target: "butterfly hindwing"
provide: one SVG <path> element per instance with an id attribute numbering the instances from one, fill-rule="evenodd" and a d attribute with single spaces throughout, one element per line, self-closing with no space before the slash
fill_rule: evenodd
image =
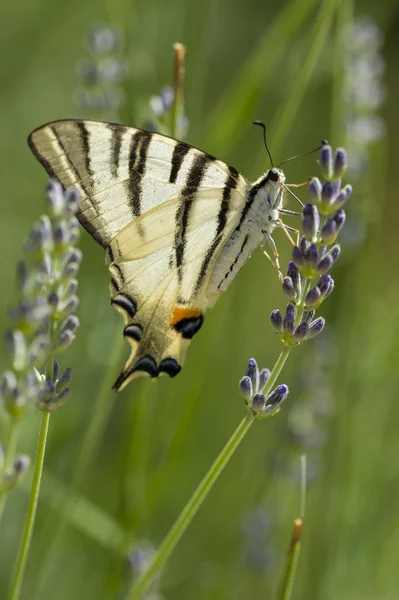
<path id="1" fill-rule="evenodd" d="M 32 150 L 51 176 L 55 177 L 66 187 L 74 185 L 81 194 L 79 221 L 105 249 L 110 269 L 112 304 L 122 313 L 125 322 L 124 335 L 132 347 L 131 355 L 115 385 L 120 390 L 134 377 L 145 374 L 154 377 L 164 373 L 174 377 L 180 370 L 189 341 L 202 325 L 205 309 L 216 300 L 208 295 L 208 283 L 217 257 L 229 237 L 237 226 L 242 213 L 249 182 L 232 167 L 186 144 L 158 134 L 114 124 L 83 120 L 65 120 L 48 124 L 32 133 L 28 141 Z"/>
<path id="2" fill-rule="evenodd" d="M 129 225 L 114 237 L 108 249 L 108 257 L 111 276 L 110 290 L 113 304 L 123 315 L 125 322 L 124 334 L 132 346 L 131 354 L 119 379 L 116 384 L 118 388 L 125 385 L 134 377 L 145 374 L 152 375 L 166 373 L 172 376 L 178 373 L 183 362 L 188 344 L 203 322 L 203 316 L 209 304 L 208 283 L 213 267 L 223 243 L 223 237 L 217 234 L 219 206 L 209 190 L 197 192 L 192 216 L 197 226 L 187 226 L 183 239 L 184 247 L 182 262 L 178 261 L 175 239 L 177 229 L 176 218 L 185 199 L 179 198 L 165 203 L 160 209 L 167 218 L 154 221 L 157 211 L 153 209 Z M 236 215 L 241 204 L 239 194 L 231 193 L 231 208 L 225 216 L 224 225 L 227 236 L 236 225 Z M 144 238 L 152 234 L 148 242 L 142 241 L 135 232 L 140 226 Z M 214 249 L 211 257 L 209 249 Z"/>

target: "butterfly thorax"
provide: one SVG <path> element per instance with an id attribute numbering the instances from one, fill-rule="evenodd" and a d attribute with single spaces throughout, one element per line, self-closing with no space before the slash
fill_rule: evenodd
<path id="1" fill-rule="evenodd" d="M 272 168 L 263 175 L 249 187 L 239 223 L 223 248 L 218 258 L 209 287 L 210 305 L 214 303 L 220 293 L 226 289 L 255 249 L 266 240 L 278 223 L 279 213 L 283 200 L 283 186 L 285 179 L 284 172 L 277 168 Z"/>

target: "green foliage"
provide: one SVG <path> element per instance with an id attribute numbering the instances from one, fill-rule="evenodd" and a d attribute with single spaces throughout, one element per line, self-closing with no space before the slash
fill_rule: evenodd
<path id="1" fill-rule="evenodd" d="M 398 210 L 395 196 L 397 107 L 388 97 L 384 114 L 388 133 L 369 147 L 370 162 L 360 176 L 347 174 L 355 189 L 347 215 L 353 211 L 352 235 L 342 239 L 342 255 L 334 271 L 336 289 L 323 305 L 330 354 L 323 365 L 323 386 L 314 375 L 319 351 L 308 343 L 293 352 L 283 374 L 291 392 L 278 417 L 254 424 L 184 536 L 162 574 L 159 591 L 165 598 L 199 600 L 273 599 L 292 524 L 299 511 L 298 457 L 305 452 L 317 471 L 309 483 L 306 521 L 294 591 L 295 599 L 396 598 L 399 513 L 395 501 L 398 484 L 398 292 L 395 255 Z M 282 3 L 158 0 L 90 5 L 73 0 L 56 5 L 38 0 L 3 6 L 3 20 L 9 24 L 1 39 L 0 158 L 3 166 L 0 236 L 3 261 L 0 306 L 1 332 L 7 327 L 7 309 L 14 297 L 14 274 L 28 230 L 41 212 L 45 174 L 26 148 L 26 136 L 34 127 L 53 119 L 82 115 L 71 100 L 79 82 L 74 66 L 84 53 L 83 40 L 94 23 L 110 23 L 124 30 L 127 75 L 123 83 L 126 100 L 120 112 L 122 122 L 138 126 L 151 115 L 147 100 L 172 80 L 174 41 L 186 44 L 185 112 L 190 122 L 187 141 L 229 162 L 253 180 L 268 164 L 259 131 L 249 125 L 257 117 L 267 122 L 270 147 L 276 162 L 317 146 L 322 137 L 349 148 L 345 127 L 351 104 L 343 93 L 348 55 L 341 45 L 349 19 L 369 13 L 385 35 L 386 87 L 397 94 L 395 31 L 391 26 L 399 16 L 397 0 L 376 5 L 364 0 L 353 8 L 351 2 L 301 0 Z M 282 304 L 281 288 L 272 265 L 258 251 L 206 319 L 205 324 L 190 348 L 183 371 L 175 380 L 135 381 L 116 397 L 110 389 L 127 353 L 120 317 L 109 307 L 108 280 L 102 249 L 82 234 L 83 260 L 80 277 L 79 333 L 63 359 L 74 371 L 70 402 L 52 417 L 36 525 L 21 598 L 30 600 L 103 599 L 123 597 L 131 583 L 133 568 L 128 566 L 128 553 L 146 540 L 158 547 L 196 486 L 244 415 L 237 385 L 250 356 L 271 368 L 281 347 L 269 324 L 269 312 Z M 0 598 L 6 598 L 27 504 L 31 472 L 11 493 L 0 528 Z M 319 439 L 299 435 L 315 417 L 303 400 L 312 390 L 324 398 L 327 386 L 333 409 L 323 415 Z M 34 457 L 41 416 L 32 410 L 22 423 L 17 452 Z M 284 165 L 288 182 L 300 182 L 317 173 L 314 155 Z M 291 252 L 286 238 L 280 231 L 275 236 L 283 269 Z M 0 440 L 5 439 L 7 422 L 0 421 Z M 295 432 L 292 436 L 293 410 L 298 406 Z M 247 525 L 261 514 L 257 527 Z"/>

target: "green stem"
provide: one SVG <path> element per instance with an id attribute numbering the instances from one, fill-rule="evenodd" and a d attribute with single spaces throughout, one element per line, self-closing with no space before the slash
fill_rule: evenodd
<path id="1" fill-rule="evenodd" d="M 295 520 L 290 542 L 277 591 L 276 600 L 290 600 L 292 593 L 298 562 L 300 550 L 302 529 L 303 527 L 303 519 L 301 518 Z"/>
<path id="2" fill-rule="evenodd" d="M 70 487 L 70 495 L 63 504 L 50 513 L 46 525 L 46 533 L 49 541 L 41 558 L 41 562 L 46 565 L 46 569 L 42 569 L 38 576 L 34 593 L 31 598 L 41 598 L 45 584 L 55 567 L 57 545 L 68 523 L 68 513 L 72 511 L 75 495 L 80 490 L 85 476 L 90 468 L 114 404 L 114 393 L 110 390 L 115 377 L 115 371 L 118 360 L 122 357 L 124 346 L 124 338 L 117 332 L 112 346 L 113 350 L 99 387 L 92 410 L 92 414 L 79 452 L 79 460 L 77 460 Z"/>
<path id="3" fill-rule="evenodd" d="M 287 359 L 292 348 L 285 346 L 278 358 L 271 372 L 270 376 L 264 389 L 263 394 L 267 397 L 274 385 L 278 377 L 284 366 Z"/>
<path id="4" fill-rule="evenodd" d="M 11 466 L 15 459 L 17 446 L 20 430 L 20 419 L 14 419 L 11 424 L 10 432 L 4 463 L 3 473 L 6 473 Z M 0 524 L 1 522 L 7 497 L 7 491 L 4 490 L 0 496 Z"/>
<path id="5" fill-rule="evenodd" d="M 17 565 L 12 584 L 10 589 L 9 600 L 16 600 L 19 598 L 24 576 L 28 554 L 31 542 L 37 509 L 44 458 L 50 418 L 50 412 L 43 412 L 35 460 L 32 484 L 28 508 L 18 558 Z"/>
<path id="6" fill-rule="evenodd" d="M 211 489 L 256 418 L 252 414 L 248 414 L 241 422 L 195 491 L 148 565 L 146 570 L 142 573 L 130 591 L 127 596 L 127 600 L 139 600 L 145 594 L 154 578 L 163 566 L 169 557 Z"/>

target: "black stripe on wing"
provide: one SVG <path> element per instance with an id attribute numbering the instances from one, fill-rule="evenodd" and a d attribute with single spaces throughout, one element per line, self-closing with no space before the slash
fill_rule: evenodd
<path id="1" fill-rule="evenodd" d="M 182 269 L 184 259 L 184 255 L 187 241 L 186 238 L 190 214 L 196 193 L 200 187 L 202 180 L 209 165 L 216 160 L 213 156 L 202 153 L 197 154 L 187 175 L 185 185 L 181 192 L 182 200 L 180 205 L 176 213 L 176 227 L 174 245 L 175 256 L 178 280 L 181 284 L 183 274 Z"/>
<path id="2" fill-rule="evenodd" d="M 91 166 L 91 154 L 90 147 L 89 132 L 86 126 L 84 121 L 77 121 L 76 125 L 79 131 L 80 136 L 82 145 L 82 151 L 84 158 L 84 164 L 86 172 L 89 182 L 89 187 L 92 188 L 94 173 Z"/>
<path id="3" fill-rule="evenodd" d="M 132 137 L 129 155 L 129 178 L 126 186 L 132 217 L 135 218 L 141 216 L 142 212 L 142 179 L 145 173 L 148 150 L 153 134 L 150 132 L 142 130 L 137 130 Z M 141 224 L 138 224 L 138 234 L 142 237 L 144 233 Z"/>
<path id="4" fill-rule="evenodd" d="M 207 270 L 212 258 L 222 239 L 223 234 L 227 221 L 227 216 L 229 209 L 229 203 L 231 196 L 232 190 L 236 189 L 239 178 L 239 174 L 237 170 L 229 166 L 229 174 L 223 190 L 223 195 L 221 204 L 217 219 L 218 219 L 215 235 L 211 245 L 208 250 L 201 266 L 200 272 L 196 284 L 195 293 L 198 293 L 204 281 Z"/>
<path id="5" fill-rule="evenodd" d="M 119 164 L 121 151 L 122 142 L 122 138 L 126 128 L 112 124 L 107 124 L 108 128 L 111 133 L 111 145 L 110 166 L 111 174 L 116 180 L 118 177 Z"/>
<path id="6" fill-rule="evenodd" d="M 177 179 L 179 171 L 186 156 L 190 150 L 190 146 L 182 142 L 178 142 L 175 147 L 173 151 L 171 162 L 171 169 L 169 179 L 169 183 L 175 183 Z"/>

